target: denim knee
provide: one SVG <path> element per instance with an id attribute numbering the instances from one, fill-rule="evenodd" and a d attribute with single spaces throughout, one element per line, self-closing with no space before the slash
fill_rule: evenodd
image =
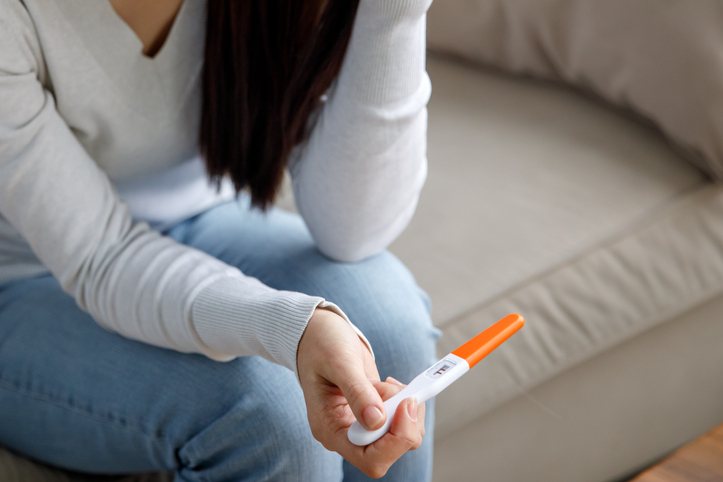
<path id="1" fill-rule="evenodd" d="M 431 304 L 428 296 L 417 284 L 409 270 L 392 253 L 386 252 L 362 262 L 350 265 L 327 266 L 328 279 L 336 280 L 336 284 L 325 289 L 330 300 L 338 304 L 369 339 L 375 351 L 380 375 L 407 378 L 415 376 L 419 371 L 435 361 L 435 348 L 441 332 L 434 327 L 430 316 Z"/>
<path id="2" fill-rule="evenodd" d="M 340 455 L 328 451 L 312 436 L 309 426 L 302 392 L 293 374 L 284 368 L 259 360 L 249 364 L 242 361 L 237 368 L 242 372 L 249 365 L 267 364 L 264 370 L 255 370 L 253 382 L 224 388 L 228 390 L 239 390 L 238 396 L 224 397 L 238 400 L 224 410 L 219 410 L 222 414 L 205 425 L 178 452 L 181 464 L 177 479 L 185 481 L 242 480 L 310 480 L 339 481 L 342 477 L 342 461 Z"/>

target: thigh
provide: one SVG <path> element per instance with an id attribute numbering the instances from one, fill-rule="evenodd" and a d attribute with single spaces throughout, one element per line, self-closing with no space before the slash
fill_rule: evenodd
<path id="1" fill-rule="evenodd" d="M 440 333 L 431 323 L 429 299 L 417 285 L 410 271 L 388 251 L 358 263 L 338 263 L 322 255 L 317 249 L 303 221 L 298 215 L 275 209 L 265 213 L 248 209 L 245 202 L 220 206 L 202 215 L 171 233 L 180 241 L 191 245 L 240 268 L 245 274 L 256 277 L 273 288 L 300 292 L 320 296 L 339 305 L 356 325 L 363 331 L 372 344 L 381 377 L 392 376 L 406 383 L 436 360 L 435 346 Z M 389 480 L 427 480 L 430 475 L 434 415 L 433 402 L 427 404 L 427 436 L 422 448 L 407 455 L 390 470 Z M 347 464 L 345 480 L 356 480 L 364 478 Z"/>
<path id="2" fill-rule="evenodd" d="M 340 474 L 341 460 L 312 439 L 306 420 L 303 396 L 292 372 L 257 357 L 243 357 L 228 363 L 218 363 L 199 355 L 183 354 L 130 340 L 101 328 L 66 295 L 51 276 L 15 282 L 0 289 L 0 442 L 29 457 L 67 469 L 105 474 L 175 470 L 182 480 L 243 480 L 279 476 L 289 469 L 293 473 Z M 299 455 L 290 461 L 288 454 L 290 446 Z M 314 463 L 328 467 L 307 468 Z"/>

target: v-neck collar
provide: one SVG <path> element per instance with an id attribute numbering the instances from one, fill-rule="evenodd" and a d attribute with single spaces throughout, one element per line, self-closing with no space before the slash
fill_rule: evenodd
<path id="1" fill-rule="evenodd" d="M 170 28 L 166 32 L 159 49 L 155 44 L 159 39 L 154 40 L 154 55 L 149 55 L 144 52 L 145 48 L 146 48 L 138 34 L 118 12 L 113 5 L 112 1 L 105 0 L 104 3 L 108 4 L 114 12 L 135 36 L 138 41 L 141 54 L 145 57 L 151 60 L 155 60 L 161 53 L 166 45 L 173 31 L 178 24 L 180 19 L 181 13 L 187 3 L 185 0 L 181 0 L 180 6 L 178 5 L 170 24 Z"/>
<path id="2" fill-rule="evenodd" d="M 126 98 L 135 99 L 134 106 L 153 118 L 168 115 L 180 109 L 197 80 L 203 63 L 206 15 L 206 0 L 184 0 L 161 49 L 152 58 L 143 54 L 143 44 L 128 24 L 117 14 L 108 0 L 64 0 L 54 3 L 88 50 L 113 83 L 120 89 Z"/>

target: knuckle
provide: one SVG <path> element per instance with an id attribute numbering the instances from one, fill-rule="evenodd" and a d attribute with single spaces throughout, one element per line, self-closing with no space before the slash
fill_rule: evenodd
<path id="1" fill-rule="evenodd" d="M 407 446 L 407 450 L 415 450 L 411 447 L 413 447 L 419 443 L 420 444 L 422 443 L 417 440 L 417 439 L 413 437 L 408 437 L 410 438 L 405 438 L 404 442 L 405 441 Z"/>
<path id="2" fill-rule="evenodd" d="M 322 426 L 318 425 L 310 426 L 311 430 L 312 437 L 319 442 L 326 448 L 329 450 L 332 450 L 328 446 L 328 432 L 321 427 Z"/>
<path id="3" fill-rule="evenodd" d="M 311 432 L 314 439 L 318 441 L 322 446 L 328 450 L 332 451 L 335 450 L 331 446 L 329 438 L 324 431 L 317 428 L 312 428 Z"/>
<path id="4" fill-rule="evenodd" d="M 349 405 L 345 404 L 336 404 L 330 407 L 326 407 L 323 411 L 322 414 L 327 420 L 334 421 L 346 419 L 350 416 L 351 412 Z"/>
<path id="5" fill-rule="evenodd" d="M 422 439 L 420 435 L 415 436 L 407 436 L 403 437 L 403 443 L 407 450 L 416 450 L 421 444 Z"/>
<path id="6" fill-rule="evenodd" d="M 322 432 L 316 427 L 311 427 L 311 432 L 314 439 L 321 442 L 322 440 Z"/>
<path id="7" fill-rule="evenodd" d="M 335 447 L 331 444 L 326 441 L 323 441 L 319 440 L 319 441 L 325 449 L 331 452 L 335 451 Z"/>
<path id="8" fill-rule="evenodd" d="M 406 433 L 400 436 L 400 438 L 405 446 L 408 447 L 414 446 L 417 442 L 419 437 L 418 438 L 418 433 L 417 431 L 416 435 L 413 433 Z"/>
<path id="9" fill-rule="evenodd" d="M 346 393 L 344 395 L 350 405 L 354 405 L 358 402 L 364 398 L 367 392 L 367 385 L 363 382 L 359 381 L 350 383 L 347 387 Z"/>
<path id="10" fill-rule="evenodd" d="M 377 463 L 368 468 L 366 475 L 372 478 L 378 479 L 384 476 L 388 470 L 389 467 L 386 465 Z"/>
<path id="11" fill-rule="evenodd" d="M 417 450 L 420 446 L 421 446 L 422 442 L 421 438 L 415 442 L 409 449 L 411 451 Z"/>

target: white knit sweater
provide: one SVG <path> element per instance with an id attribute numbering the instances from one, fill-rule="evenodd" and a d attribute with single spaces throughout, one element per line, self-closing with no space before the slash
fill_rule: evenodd
<path id="1" fill-rule="evenodd" d="M 133 339 L 183 352 L 202 353 L 218 361 L 256 354 L 295 371 L 297 346 L 314 308 L 327 305 L 322 298 L 275 290 L 212 257 L 163 236 L 152 228 L 173 223 L 233 196 L 228 186 L 219 194 L 207 183 L 197 146 L 200 111 L 200 83 L 206 11 L 204 0 L 186 0 L 160 53 L 152 59 L 142 55 L 140 41 L 105 0 L 0 0 L 0 283 L 49 271 L 100 325 Z M 362 0 L 346 60 L 307 145 L 298 150 L 290 166 L 296 203 L 321 252 L 341 261 L 355 261 L 382 251 L 404 229 L 413 214 L 426 174 L 426 105 L 432 88 L 425 71 L 425 19 L 430 0 Z"/>

